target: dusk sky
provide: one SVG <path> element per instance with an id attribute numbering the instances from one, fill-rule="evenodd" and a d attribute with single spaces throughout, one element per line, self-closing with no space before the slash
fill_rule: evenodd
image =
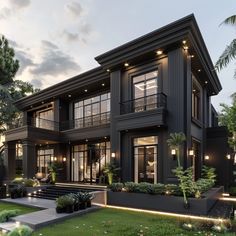
<path id="1" fill-rule="evenodd" d="M 0 0 L 0 34 L 6 35 L 16 52 L 16 56 L 20 61 L 21 67 L 17 74 L 17 78 L 25 81 L 29 81 L 37 87 L 42 89 L 81 73 L 98 65 L 94 58 L 100 54 L 149 32 L 181 18 L 189 14 L 194 13 L 214 64 L 228 43 L 229 44 L 236 35 L 236 27 L 228 26 L 218 26 L 226 17 L 236 14 L 236 4 L 235 0 L 220 1 L 208 0 L 200 0 L 196 1 L 184 0 L 173 1 L 169 0 L 162 1 L 158 0 L 53 0 Z M 220 94 L 212 99 L 215 106 L 219 111 L 219 103 L 230 103 L 230 94 L 236 91 L 236 79 L 233 79 L 234 71 L 236 67 L 236 63 L 232 62 L 230 66 L 219 73 L 219 77 L 222 84 L 223 89 Z"/>

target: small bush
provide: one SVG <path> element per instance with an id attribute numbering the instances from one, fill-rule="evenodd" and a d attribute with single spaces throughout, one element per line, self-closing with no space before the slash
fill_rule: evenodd
<path id="1" fill-rule="evenodd" d="M 214 186 L 214 182 L 213 184 L 212 180 L 200 178 L 201 179 L 199 179 L 195 182 L 196 186 L 196 189 L 201 193 L 203 193 L 207 191 Z"/>
<path id="2" fill-rule="evenodd" d="M 138 183 L 130 182 L 126 182 L 124 185 L 125 190 L 128 192 L 137 192 L 135 193 L 139 192 L 139 184 Z"/>
<path id="3" fill-rule="evenodd" d="M 24 225 L 21 226 L 16 228 L 7 234 L 7 236 L 28 236 L 32 235 L 33 230 L 29 227 Z"/>
<path id="4" fill-rule="evenodd" d="M 74 203 L 74 198 L 70 195 L 63 195 L 65 196 L 61 196 L 56 199 L 56 203 L 57 207 L 62 209 L 63 208 L 67 208 L 65 207 L 72 206 Z"/>
<path id="5" fill-rule="evenodd" d="M 121 192 L 123 187 L 124 187 L 123 183 L 113 183 L 108 187 L 112 190 L 110 191 L 117 192 Z"/>
<path id="6" fill-rule="evenodd" d="M 144 182 L 142 182 L 138 184 L 138 192 L 143 193 L 148 193 L 149 189 L 152 184 L 150 183 Z"/>
<path id="7" fill-rule="evenodd" d="M 160 195 L 165 193 L 165 185 L 160 183 L 156 184 L 150 184 L 148 187 L 148 193 L 151 194 L 158 194 Z"/>
<path id="8" fill-rule="evenodd" d="M 4 210 L 0 212 L 0 221 L 1 223 L 6 222 L 12 217 L 16 216 L 19 212 L 19 210 Z"/>
<path id="9" fill-rule="evenodd" d="M 166 184 L 165 187 L 165 192 L 168 196 L 168 194 L 171 195 L 175 195 L 179 196 L 183 194 L 182 193 L 181 190 L 179 186 L 175 184 Z"/>

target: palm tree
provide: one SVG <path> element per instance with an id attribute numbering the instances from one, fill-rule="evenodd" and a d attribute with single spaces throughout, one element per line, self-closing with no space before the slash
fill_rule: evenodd
<path id="1" fill-rule="evenodd" d="M 218 71 L 222 70 L 223 68 L 228 66 L 228 65 L 232 60 L 236 59 L 236 39 L 233 39 L 231 43 L 228 45 L 226 47 L 224 51 L 219 58 L 215 65 L 215 69 Z M 224 24 L 225 25 L 229 25 L 236 26 L 236 15 L 232 15 L 224 20 L 220 25 Z M 235 70 L 234 76 L 236 79 L 236 72 Z"/>

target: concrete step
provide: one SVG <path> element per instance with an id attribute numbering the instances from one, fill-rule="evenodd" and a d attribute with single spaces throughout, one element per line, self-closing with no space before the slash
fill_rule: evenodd
<path id="1" fill-rule="evenodd" d="M 4 232 L 2 233 L 6 232 L 4 233 L 11 231 L 15 228 L 16 228 L 17 225 L 16 225 L 15 221 L 10 221 L 8 222 L 0 223 L 0 232 Z"/>

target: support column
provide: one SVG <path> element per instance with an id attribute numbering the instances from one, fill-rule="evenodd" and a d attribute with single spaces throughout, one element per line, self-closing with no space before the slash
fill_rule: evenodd
<path id="1" fill-rule="evenodd" d="M 37 171 L 37 159 L 36 154 L 35 143 L 34 143 L 29 140 L 24 140 L 22 141 L 23 151 L 23 171 L 24 177 L 29 178 L 33 178 L 35 175 Z"/>
<path id="2" fill-rule="evenodd" d="M 5 169 L 5 175 L 4 179 L 7 181 L 10 181 L 14 179 L 15 178 L 16 168 L 16 142 L 6 142 L 5 145 L 4 163 Z"/>

